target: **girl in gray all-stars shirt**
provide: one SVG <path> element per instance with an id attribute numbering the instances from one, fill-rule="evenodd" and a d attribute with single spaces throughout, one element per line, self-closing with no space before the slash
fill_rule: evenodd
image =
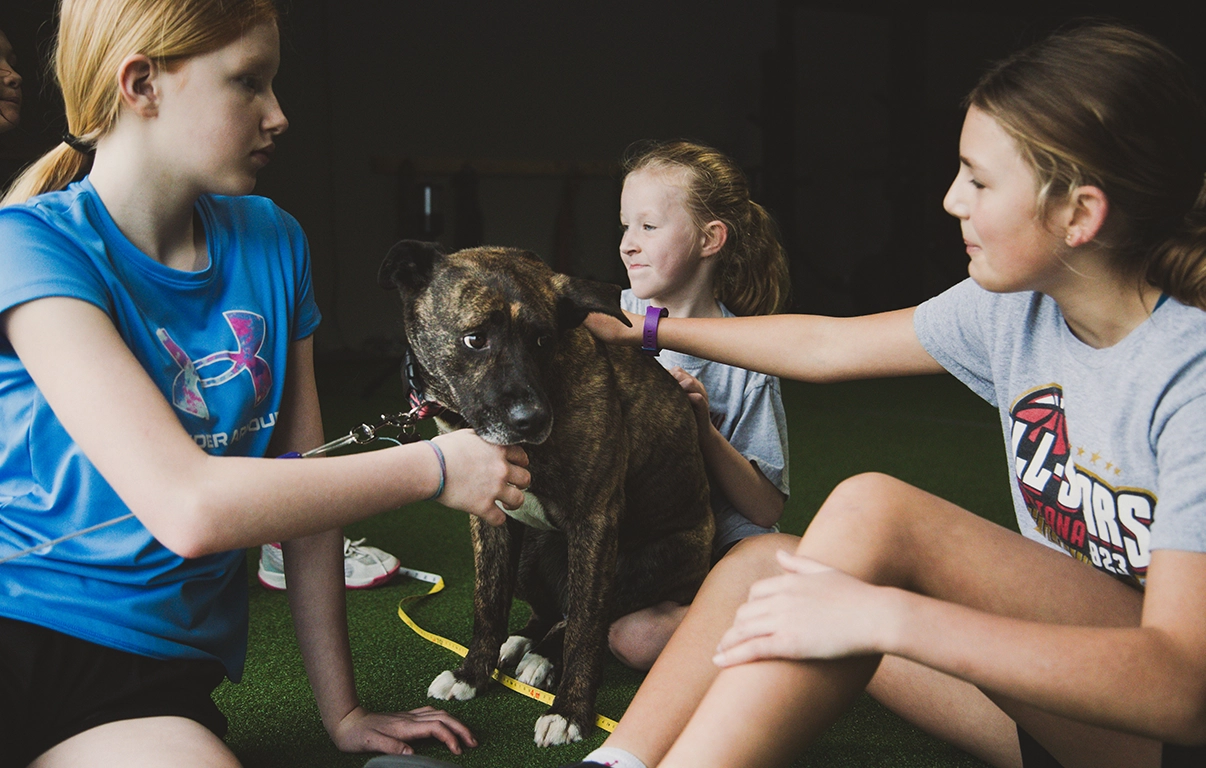
<path id="1" fill-rule="evenodd" d="M 614 733 L 589 760 L 623 766 L 781 765 L 828 726 L 863 689 L 916 725 L 996 766 L 1058 765 L 1206 766 L 1206 595 L 1206 269 L 1206 108 L 1187 67 L 1157 41 L 1122 26 L 1089 24 L 1057 34 L 995 65 L 972 91 L 960 141 L 958 172 L 943 207 L 961 222 L 971 279 L 917 308 L 858 318 L 799 316 L 663 320 L 658 334 L 663 347 L 782 377 L 818 381 L 950 371 L 999 408 L 1022 537 L 895 478 L 870 473 L 846 480 L 832 492 L 801 539 L 775 534 L 748 538 L 717 565 Z M 637 344 L 639 332 L 594 316 L 591 330 L 607 340 Z"/>

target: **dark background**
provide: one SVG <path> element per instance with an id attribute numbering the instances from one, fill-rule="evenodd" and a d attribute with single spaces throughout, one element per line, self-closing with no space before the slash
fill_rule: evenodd
<path id="1" fill-rule="evenodd" d="M 377 264 L 398 236 L 420 236 L 457 246 L 481 242 L 533 249 L 561 271 L 624 283 L 616 247 L 619 180 L 615 162 L 634 139 L 685 137 L 713 145 L 733 155 L 752 177 L 754 196 L 777 216 L 791 257 L 794 309 L 835 315 L 911 306 L 966 276 L 966 259 L 955 222 L 941 211 L 941 198 L 956 170 L 962 98 L 988 63 L 1075 18 L 1088 15 L 1125 21 L 1157 35 L 1200 71 L 1206 15 L 1201 2 L 1172 14 L 1164 4 L 1148 2 L 979 2 L 827 0 L 504 2 L 365 0 L 282 0 L 282 67 L 276 87 L 291 124 L 257 189 L 298 217 L 311 240 L 317 298 L 326 319 L 317 338 L 319 352 L 390 352 L 396 336 L 394 301 L 374 284 Z M 63 126 L 60 99 L 45 75 L 55 4 L 52 0 L 3 0 L 0 22 L 17 51 L 26 91 L 23 126 L 0 137 L 0 184 L 57 140 Z M 432 189 L 431 217 L 425 217 L 423 188 Z"/>

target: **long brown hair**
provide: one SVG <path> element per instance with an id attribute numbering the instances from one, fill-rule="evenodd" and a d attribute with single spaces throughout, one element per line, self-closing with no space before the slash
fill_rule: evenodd
<path id="1" fill-rule="evenodd" d="M 1206 108 L 1189 67 L 1162 44 L 1140 32 L 1116 24 L 1088 23 L 1058 33 L 1000 62 L 984 75 L 967 100 L 967 104 L 989 114 L 1013 137 L 1038 178 L 1040 210 L 1044 212 L 1080 185 L 1099 186 L 1111 205 L 1099 241 L 1114 253 L 1124 267 L 1185 304 L 1206 307 Z"/>
<path id="2" fill-rule="evenodd" d="M 91 147 L 115 126 L 121 101 L 116 76 L 120 63 L 131 54 L 140 53 L 165 65 L 222 48 L 259 23 L 277 21 L 278 14 L 271 0 L 62 0 L 53 57 L 55 76 L 63 96 L 69 134 Z M 90 156 L 61 142 L 22 172 L 1 202 L 0 206 L 22 202 L 35 195 L 62 188 L 86 168 Z"/>
<path id="3" fill-rule="evenodd" d="M 732 159 L 715 149 L 686 141 L 642 142 L 629 148 L 622 165 L 625 176 L 643 169 L 680 168 L 687 172 L 686 196 L 688 208 L 697 226 L 719 220 L 728 228 L 728 238 L 717 256 L 719 260 L 714 282 L 715 297 L 737 315 L 769 314 L 780 311 L 787 302 L 790 284 L 785 250 L 779 240 L 776 226 L 764 208 L 751 200 L 746 176 Z"/>

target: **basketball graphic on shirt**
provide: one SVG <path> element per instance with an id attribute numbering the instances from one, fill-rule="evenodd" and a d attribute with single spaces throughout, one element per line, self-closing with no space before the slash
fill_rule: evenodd
<path id="1" fill-rule="evenodd" d="M 1024 501 L 1039 531 L 1077 558 L 1135 585 L 1142 584 L 1150 559 L 1149 538 L 1156 500 L 1150 493 L 1131 488 L 1117 489 L 1092 470 L 1076 463 L 1069 439 L 1062 387 L 1049 385 L 1022 395 L 1011 409 L 1012 423 L 1011 437 L 1016 481 Z"/>

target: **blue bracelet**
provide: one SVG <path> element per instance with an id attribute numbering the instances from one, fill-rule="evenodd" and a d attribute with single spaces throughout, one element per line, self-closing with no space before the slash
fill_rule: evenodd
<path id="1" fill-rule="evenodd" d="M 434 494 L 426 500 L 434 500 L 441 496 L 445 488 L 446 478 L 447 472 L 445 458 L 441 449 L 433 442 L 429 440 L 423 440 L 422 442 L 428 445 L 435 453 L 439 463 L 440 469 L 440 478 L 438 486 Z"/>

